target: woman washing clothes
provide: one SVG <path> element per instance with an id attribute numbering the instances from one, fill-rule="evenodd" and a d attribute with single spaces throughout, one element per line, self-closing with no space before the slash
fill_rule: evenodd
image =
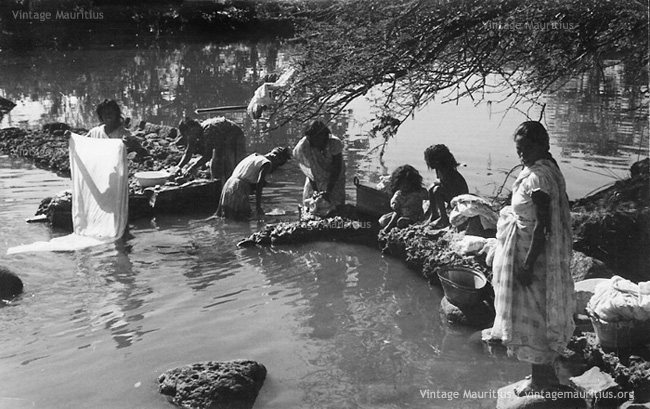
<path id="1" fill-rule="evenodd" d="M 199 156 L 198 160 L 191 165 L 182 175 L 186 177 L 210 161 L 210 169 L 212 178 L 218 178 L 223 181 L 229 178 L 237 164 L 245 157 L 245 138 L 244 133 L 238 125 L 223 117 L 210 118 L 200 123 L 189 117 L 187 117 L 180 121 L 178 128 L 181 134 L 174 143 L 178 144 L 185 143 L 186 147 L 183 155 L 179 163 L 177 172 L 181 172 L 184 166 L 189 163 L 195 153 Z"/>
<path id="2" fill-rule="evenodd" d="M 509 354 L 516 356 L 519 360 L 532 364 L 532 375 L 520 384 L 515 392 L 520 396 L 559 386 L 559 382 L 553 365 L 559 355 L 563 354 L 574 329 L 573 314 L 574 308 L 574 285 L 570 271 L 572 245 L 571 222 L 564 178 L 556 162 L 549 151 L 549 136 L 542 123 L 529 121 L 520 125 L 515 132 L 514 137 L 517 152 L 524 166 L 512 189 L 512 203 L 501 211 L 497 229 L 497 244 L 493 264 L 493 280 L 496 316 L 490 337 L 501 340 L 507 347 Z"/>
<path id="3" fill-rule="evenodd" d="M 327 126 L 322 121 L 315 121 L 304 131 L 305 135 L 294 147 L 293 154 L 306 177 L 303 193 L 303 202 L 313 197 L 315 193 L 321 193 L 321 197 L 332 205 L 338 207 L 345 205 L 345 181 L 346 173 L 342 155 L 343 145 L 340 139 L 332 135 Z"/>
<path id="4" fill-rule="evenodd" d="M 223 187 L 216 216 L 237 220 L 247 220 L 251 215 L 251 209 L 249 201 L 249 196 L 251 193 L 251 185 L 255 185 L 256 211 L 259 216 L 264 215 L 261 205 L 262 193 L 263 189 L 266 184 L 266 179 L 267 175 L 286 163 L 291 158 L 291 153 L 289 148 L 281 147 L 277 147 L 265 155 L 254 153 L 243 159 L 235 168 L 232 175 L 226 182 Z"/>

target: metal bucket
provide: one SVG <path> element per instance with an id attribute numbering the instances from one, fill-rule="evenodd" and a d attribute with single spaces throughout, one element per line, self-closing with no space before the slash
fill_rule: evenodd
<path id="1" fill-rule="evenodd" d="M 487 279 L 483 273 L 467 267 L 459 266 L 449 266 L 441 269 L 438 274 L 445 295 L 452 304 L 459 306 L 471 306 L 480 303 L 483 297 L 483 291 L 487 283 Z"/>
<path id="2" fill-rule="evenodd" d="M 587 307 L 587 313 L 592 323 L 596 335 L 602 347 L 610 349 L 627 348 L 638 345 L 642 345 L 650 342 L 650 320 L 642 321 L 633 321 L 635 320 L 612 322 L 606 321 L 597 316 L 595 312 Z"/>

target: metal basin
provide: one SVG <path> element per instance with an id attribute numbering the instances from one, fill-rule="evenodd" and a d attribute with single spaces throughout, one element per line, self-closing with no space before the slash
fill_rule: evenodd
<path id="1" fill-rule="evenodd" d="M 449 266 L 441 269 L 438 273 L 445 295 L 452 304 L 459 306 L 471 306 L 480 303 L 482 299 L 482 293 L 487 283 L 487 279 L 483 273 L 463 266 Z"/>

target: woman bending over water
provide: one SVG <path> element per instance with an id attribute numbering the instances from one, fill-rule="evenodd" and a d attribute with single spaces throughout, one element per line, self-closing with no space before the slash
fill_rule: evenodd
<path id="1" fill-rule="evenodd" d="M 315 192 L 322 192 L 325 200 L 337 207 L 345 204 L 345 165 L 342 157 L 343 145 L 340 139 L 332 135 L 328 127 L 322 121 L 314 121 L 305 131 L 305 135 L 294 148 L 293 155 L 299 163 L 301 169 L 306 176 L 305 185 L 303 191 L 303 201 L 311 198 Z"/>
<path id="2" fill-rule="evenodd" d="M 229 178 L 237 164 L 245 157 L 245 138 L 244 133 L 238 125 L 223 117 L 210 118 L 200 123 L 190 117 L 186 117 L 179 124 L 178 128 L 181 134 L 174 143 L 186 143 L 185 151 L 178 165 L 179 171 L 189 162 L 194 154 L 199 155 L 199 159 L 185 171 L 184 176 L 188 175 L 210 161 L 210 169 L 212 178 L 218 178 L 223 181 Z"/>
<path id="3" fill-rule="evenodd" d="M 237 220 L 245 220 L 251 216 L 251 210 L 249 200 L 249 196 L 251 192 L 251 185 L 255 185 L 256 199 L 256 212 L 261 217 L 264 213 L 261 206 L 262 191 L 266 183 L 266 176 L 280 166 L 284 165 L 291 157 L 291 153 L 289 148 L 277 147 L 265 155 L 261 155 L 254 153 L 243 159 L 235 168 L 232 175 L 224 184 L 216 216 Z"/>

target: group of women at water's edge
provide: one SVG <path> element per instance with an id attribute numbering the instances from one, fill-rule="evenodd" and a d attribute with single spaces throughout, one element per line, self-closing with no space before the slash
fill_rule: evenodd
<path id="1" fill-rule="evenodd" d="M 557 163 L 549 151 L 549 136 L 541 122 L 529 121 L 519 125 L 514 134 L 515 149 L 524 167 L 513 185 L 511 204 L 501 209 L 496 234 L 497 243 L 492 267 L 496 317 L 489 335 L 506 345 L 510 354 L 532 365 L 532 374 L 517 390 L 518 395 L 560 385 L 552 364 L 563 353 L 573 332 L 573 283 L 569 269 L 572 247 L 569 207 L 564 178 Z M 173 172 L 187 177 L 209 163 L 211 177 L 225 180 L 215 216 L 237 220 L 245 220 L 251 217 L 250 194 L 255 191 L 255 211 L 263 216 L 262 199 L 267 176 L 292 158 L 296 160 L 305 176 L 302 203 L 320 216 L 335 214 L 345 205 L 346 168 L 343 159 L 343 142 L 321 121 L 311 122 L 294 148 L 278 147 L 265 154 L 252 153 L 246 156 L 244 132 L 233 122 L 221 117 L 207 119 L 201 123 L 188 117 L 179 122 L 177 144 L 185 143 L 185 152 Z M 452 200 L 469 192 L 467 183 L 457 169 L 458 163 L 446 145 L 437 144 L 425 149 L 424 158 L 429 169 L 434 169 L 438 178 L 429 188 L 422 187 L 422 177 L 413 166 L 406 164 L 394 170 L 386 187 L 392 211 L 378 219 L 383 234 L 418 223 L 424 223 L 437 230 L 450 225 L 447 211 Z M 120 109 L 115 101 L 106 101 L 98 106 L 97 113 L 102 125 L 91 129 L 87 136 L 94 138 L 130 138 L 130 132 L 125 129 Z M 427 212 L 422 209 L 426 199 L 430 202 Z"/>

